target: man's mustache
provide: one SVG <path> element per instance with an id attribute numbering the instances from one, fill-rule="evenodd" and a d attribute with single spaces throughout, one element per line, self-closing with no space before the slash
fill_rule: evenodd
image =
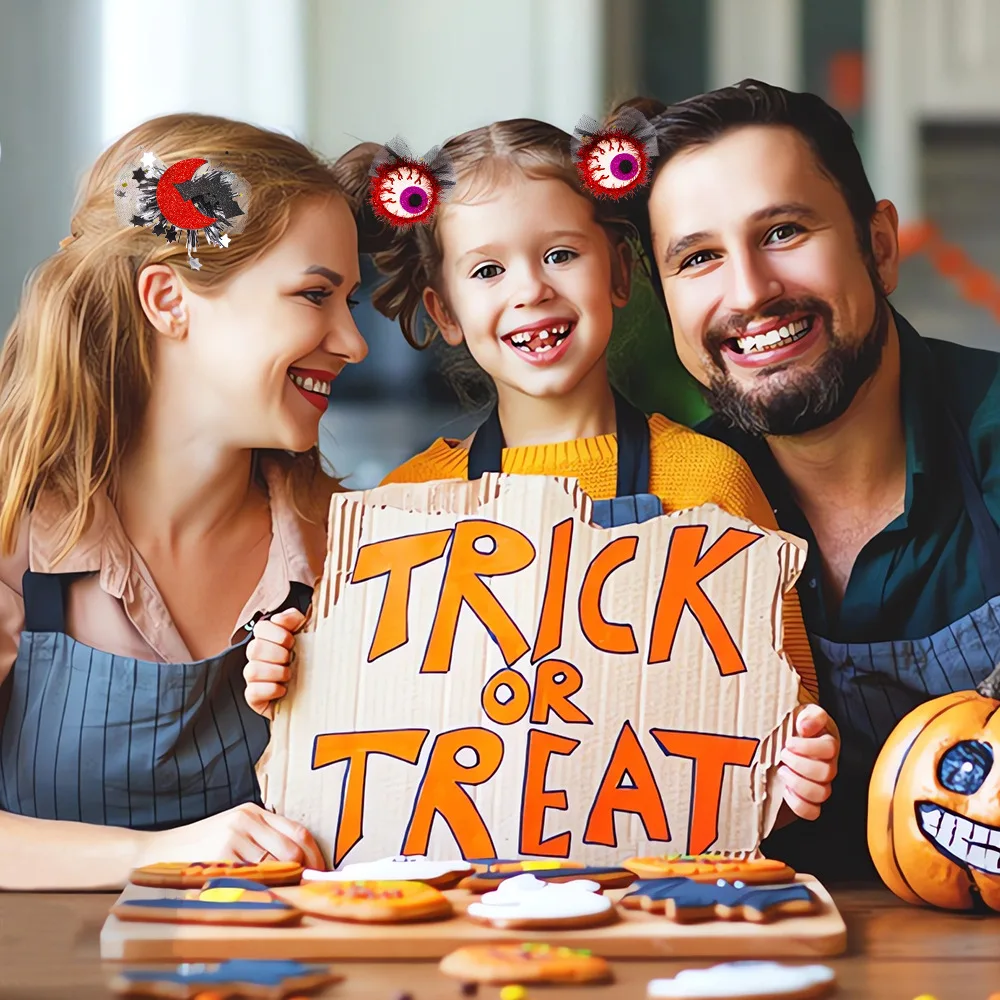
<path id="1" fill-rule="evenodd" d="M 717 362 L 721 361 L 721 347 L 727 341 L 746 336 L 748 328 L 751 322 L 774 319 L 781 320 L 797 314 L 808 313 L 819 315 L 824 321 L 828 331 L 831 329 L 832 308 L 823 300 L 813 297 L 793 298 L 777 300 L 751 314 L 745 313 L 733 313 L 723 322 L 715 324 L 708 329 L 703 339 L 705 347 Z"/>

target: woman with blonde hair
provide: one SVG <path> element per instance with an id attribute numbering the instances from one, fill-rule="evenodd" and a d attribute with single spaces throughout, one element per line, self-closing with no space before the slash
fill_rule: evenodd
<path id="1" fill-rule="evenodd" d="M 337 482 L 321 469 L 317 431 L 335 375 L 367 353 L 350 311 L 359 273 L 355 202 L 347 175 L 284 135 L 216 117 L 176 114 L 141 124 L 102 154 L 83 183 L 69 239 L 31 275 L 0 361 L 0 889 L 98 889 L 122 886 L 133 866 L 169 860 L 289 860 L 324 868 L 322 856 L 308 830 L 263 808 L 254 768 L 268 741 L 268 723 L 245 702 L 243 674 L 248 655 L 276 660 L 267 618 L 298 624 L 322 569 L 327 505 Z M 210 184 L 175 183 L 167 192 L 176 213 L 149 225 L 116 212 L 116 193 L 134 179 L 163 204 L 166 180 L 128 171 L 142 158 L 145 164 L 199 160 L 241 182 L 240 226 L 191 251 L 175 223 L 211 209 Z"/>

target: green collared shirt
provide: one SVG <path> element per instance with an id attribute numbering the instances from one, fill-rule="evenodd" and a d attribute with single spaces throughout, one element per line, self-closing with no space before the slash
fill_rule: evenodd
<path id="1" fill-rule="evenodd" d="M 826 601 L 815 539 L 765 441 L 734 430 L 714 415 L 697 429 L 726 443 L 743 455 L 770 501 L 781 528 L 808 541 L 809 551 L 798 589 L 807 630 L 836 643 L 865 643 L 926 637 L 960 619 L 996 595 L 987 593 L 980 575 L 980 553 L 966 508 L 956 464 L 956 433 L 950 430 L 946 407 L 954 414 L 958 430 L 967 442 L 985 503 L 996 524 L 1000 524 L 1000 354 L 922 337 L 896 312 L 901 364 L 901 403 L 906 439 L 906 487 L 904 512 L 865 545 L 857 557 L 839 611 L 830 610 Z"/>

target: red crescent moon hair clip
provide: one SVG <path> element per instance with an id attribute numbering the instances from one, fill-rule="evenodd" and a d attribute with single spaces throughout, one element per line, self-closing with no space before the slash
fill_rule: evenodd
<path id="1" fill-rule="evenodd" d="M 627 107 L 619 113 L 611 125 L 604 127 L 595 119 L 589 116 L 583 116 L 574 130 L 571 145 L 581 179 L 586 188 L 597 197 L 617 199 L 629 196 L 649 182 L 652 162 L 658 153 L 656 130 L 640 111 Z"/>
<path id="2" fill-rule="evenodd" d="M 422 158 L 415 157 L 403 139 L 397 136 L 385 144 L 373 160 L 370 170 L 369 200 L 378 219 L 397 227 L 404 227 L 430 221 L 444 196 L 455 184 L 454 172 L 447 157 L 439 147 L 435 147 Z"/>
<path id="3" fill-rule="evenodd" d="M 249 184 L 235 174 L 198 157 L 181 160 L 168 166 L 151 152 L 145 152 L 140 161 L 127 163 L 116 178 L 115 205 L 119 222 L 124 226 L 148 227 L 152 233 L 172 243 L 185 233 L 189 264 L 195 271 L 203 267 L 197 256 L 198 234 L 202 233 L 209 244 L 222 248 L 228 247 L 231 234 L 241 232 L 246 226 L 250 192 Z"/>

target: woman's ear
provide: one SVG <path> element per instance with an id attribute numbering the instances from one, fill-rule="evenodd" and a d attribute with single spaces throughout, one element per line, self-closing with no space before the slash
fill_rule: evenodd
<path id="1" fill-rule="evenodd" d="M 188 320 L 184 287 L 174 269 L 164 264 L 152 264 L 142 269 L 137 280 L 137 290 L 144 313 L 158 333 L 173 339 L 183 339 L 187 332 Z"/>
<path id="2" fill-rule="evenodd" d="M 440 331 L 444 340 L 451 346 L 458 346 L 463 341 L 463 333 L 461 327 L 454 321 L 442 296 L 434 288 L 425 288 L 421 299 L 428 314 Z"/>
<path id="3" fill-rule="evenodd" d="M 622 240 L 618 245 L 612 247 L 611 264 L 611 288 L 613 305 L 619 308 L 626 306 L 630 297 L 633 265 L 633 256 L 631 247 L 626 240 Z"/>

